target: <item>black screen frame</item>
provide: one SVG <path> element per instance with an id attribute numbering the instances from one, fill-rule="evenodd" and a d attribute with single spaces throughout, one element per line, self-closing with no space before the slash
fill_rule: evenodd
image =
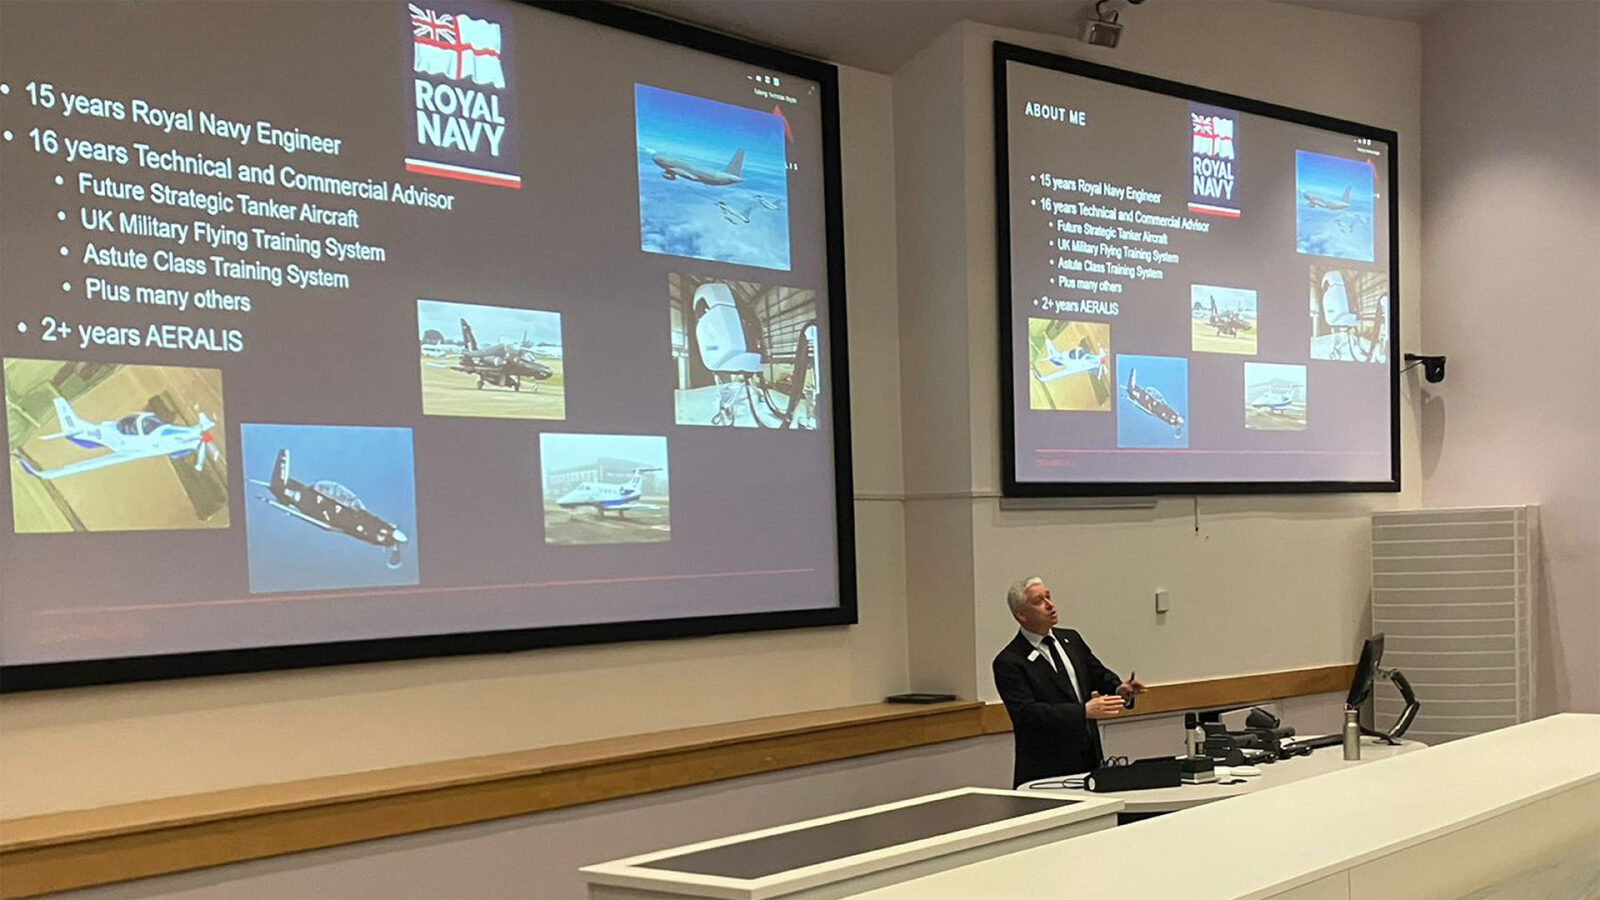
<path id="1" fill-rule="evenodd" d="M 384 638 L 0 666 L 0 693 L 439 657 L 514 652 L 553 647 L 616 642 L 620 634 L 630 641 L 659 640 L 746 632 L 851 625 L 859 623 L 849 393 L 838 68 L 830 63 L 608 3 L 513 0 L 514 2 L 817 82 L 821 108 L 825 242 L 827 257 L 829 368 L 833 446 L 839 606 L 819 609 L 612 622 L 608 623 Z"/>
<path id="2" fill-rule="evenodd" d="M 1000 387 L 1002 497 L 1184 496 L 1206 494 L 1271 494 L 1393 492 L 1401 491 L 1400 412 L 1400 309 L 1398 137 L 1394 131 L 998 41 L 993 49 L 994 115 Z M 1007 66 L 1012 61 L 1143 90 L 1381 142 L 1388 146 L 1389 268 L 1391 272 L 1389 325 L 1390 479 L 1382 481 L 1178 481 L 1067 482 L 1019 481 L 1017 469 L 1013 373 L 1010 202 Z"/>

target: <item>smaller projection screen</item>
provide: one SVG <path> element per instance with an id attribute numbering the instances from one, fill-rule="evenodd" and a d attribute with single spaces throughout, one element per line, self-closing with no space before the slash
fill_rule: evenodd
<path id="1" fill-rule="evenodd" d="M 1019 496 L 1399 490 L 1396 136 L 1392 132 L 997 42 L 995 66 L 1004 493 Z"/>
<path id="2" fill-rule="evenodd" d="M 449 0 L 398 2 L 18 2 L 6 2 L 0 42 L 0 291 L 8 460 L 0 487 L 0 687 L 5 690 L 594 642 L 855 622 L 836 71 L 832 66 L 607 5 Z"/>

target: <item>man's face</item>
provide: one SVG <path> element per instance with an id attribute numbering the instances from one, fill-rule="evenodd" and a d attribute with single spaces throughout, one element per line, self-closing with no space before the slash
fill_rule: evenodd
<path id="1" fill-rule="evenodd" d="M 1049 589 L 1044 583 L 1035 583 L 1026 588 L 1024 595 L 1026 601 L 1016 610 L 1015 615 L 1021 626 L 1026 630 L 1036 634 L 1045 634 L 1060 621 Z"/>

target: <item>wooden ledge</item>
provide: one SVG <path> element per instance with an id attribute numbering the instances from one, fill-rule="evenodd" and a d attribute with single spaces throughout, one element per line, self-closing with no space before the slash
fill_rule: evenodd
<path id="1" fill-rule="evenodd" d="M 24 897 L 580 805 L 774 771 L 1010 731 L 1004 707 L 968 700 L 921 706 L 883 703 L 793 714 L 522 751 L 0 821 L 0 898 Z M 1355 667 L 1346 665 L 1152 686 L 1139 703 L 1138 716 L 1344 690 Z"/>
<path id="2" fill-rule="evenodd" d="M 530 813 L 981 735 L 982 702 L 957 701 L 930 705 L 876 704 L 802 713 L 517 752 L 0 821 L 0 898 L 21 897 Z"/>

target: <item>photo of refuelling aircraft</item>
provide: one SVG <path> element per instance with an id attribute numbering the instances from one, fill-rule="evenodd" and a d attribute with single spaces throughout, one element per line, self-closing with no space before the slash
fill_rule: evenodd
<path id="1" fill-rule="evenodd" d="M 1028 318 L 1028 360 L 1030 409 L 1044 410 L 1110 411 L 1112 399 L 1110 327 L 1107 323 L 1067 321 L 1043 318 Z"/>
<path id="2" fill-rule="evenodd" d="M 1244 420 L 1246 429 L 1270 431 L 1302 431 L 1307 429 L 1308 413 L 1306 385 L 1307 371 L 1305 365 L 1258 363 L 1246 363 L 1244 376 L 1245 400 Z"/>
<path id="3" fill-rule="evenodd" d="M 662 542 L 670 540 L 670 487 L 667 475 L 667 437 L 654 435 L 610 435 L 543 433 L 538 437 L 546 544 L 568 545 Z"/>
<path id="4" fill-rule="evenodd" d="M 788 151 L 785 137 L 786 119 L 774 113 L 636 83 L 635 106 L 641 249 L 648 252 L 789 271 L 790 267 L 789 219 L 784 209 L 788 187 Z"/>
<path id="5" fill-rule="evenodd" d="M 564 420 L 566 415 L 560 314 L 547 311 L 422 299 L 417 304 L 423 412 L 428 415 Z"/>
<path id="6" fill-rule="evenodd" d="M 1388 277 L 1377 272 L 1310 266 L 1310 355 L 1312 359 L 1384 364 L 1388 362 L 1390 337 Z"/>
<path id="7" fill-rule="evenodd" d="M 1188 446 L 1187 425 L 1188 401 L 1188 359 L 1175 357 L 1119 355 L 1116 360 L 1119 383 L 1117 415 L 1119 448 L 1183 448 Z"/>
<path id="8" fill-rule="evenodd" d="M 1190 286 L 1191 332 L 1192 349 L 1197 352 L 1227 353 L 1253 356 L 1258 350 L 1258 308 L 1256 291 L 1248 289 L 1197 284 Z"/>
<path id="9" fill-rule="evenodd" d="M 1337 199 L 1326 198 L 1309 191 L 1303 192 L 1302 196 L 1310 208 L 1320 208 L 1338 211 L 1349 209 L 1352 186 L 1346 185 L 1342 195 Z"/>
<path id="10" fill-rule="evenodd" d="M 681 178 L 713 186 L 723 186 L 736 184 L 743 180 L 741 174 L 745 152 L 742 148 L 735 152 L 727 165 L 719 169 L 700 168 L 682 159 L 657 153 L 650 158 L 661 170 L 661 176 L 669 181 Z"/>
<path id="11" fill-rule="evenodd" d="M 243 464 L 251 490 L 245 518 L 250 592 L 267 593 L 418 584 L 419 580 L 412 431 L 407 428 L 281 425 L 246 423 L 240 429 Z"/>
<path id="12" fill-rule="evenodd" d="M 1374 261 L 1374 236 L 1373 219 L 1376 196 L 1376 171 L 1370 158 L 1351 159 L 1296 149 L 1295 192 L 1300 202 L 1296 203 L 1296 248 L 1299 253 L 1367 262 Z"/>
<path id="13" fill-rule="evenodd" d="M 5 359 L 4 366 L 13 522 L 16 533 L 37 533 L 228 528 L 229 523 L 227 462 L 224 443 L 222 378 L 219 369 L 122 365 L 52 360 Z"/>
<path id="14" fill-rule="evenodd" d="M 811 430 L 818 428 L 819 396 L 823 388 L 821 338 L 815 290 L 669 273 L 668 282 L 670 337 L 676 381 L 674 395 L 675 422 L 680 425 Z"/>

